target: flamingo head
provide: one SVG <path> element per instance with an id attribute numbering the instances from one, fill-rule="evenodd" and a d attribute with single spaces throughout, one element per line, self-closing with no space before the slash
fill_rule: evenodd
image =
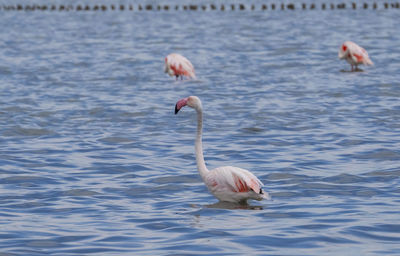
<path id="1" fill-rule="evenodd" d="M 182 108 L 186 106 L 188 106 L 197 110 L 201 109 L 202 107 L 202 105 L 200 99 L 196 96 L 189 96 L 189 97 L 181 99 L 176 103 L 175 108 L 175 114 L 177 114 L 180 110 Z"/>
<path id="2" fill-rule="evenodd" d="M 339 59 L 342 59 L 346 57 L 348 53 L 349 46 L 348 46 L 347 42 L 344 42 L 341 46 L 339 50 L 338 55 Z"/>

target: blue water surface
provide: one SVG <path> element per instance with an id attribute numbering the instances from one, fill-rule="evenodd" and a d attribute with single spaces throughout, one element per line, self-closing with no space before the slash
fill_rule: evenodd
<path id="1" fill-rule="evenodd" d="M 298 10 L 292 11 L 195 11 L 99 12 L 1 11 L 0 16 L 0 224 L 0 255 L 336 255 L 400 255 L 400 132 L 400 42 L 398 10 Z M 273 201 L 251 202 L 248 207 L 221 204 L 209 193 L 197 173 L 194 152 L 195 112 L 188 107 L 174 116 L 175 101 L 196 94 L 204 104 L 204 155 L 209 168 L 230 165 L 248 169 L 258 176 L 272 197 Z M 337 58 L 340 43 L 351 39 L 367 49 L 375 65 L 360 72 L 348 72 L 351 66 Z M 198 80 L 177 81 L 163 73 L 163 58 L 172 51 L 183 54 L 195 65 Z"/>

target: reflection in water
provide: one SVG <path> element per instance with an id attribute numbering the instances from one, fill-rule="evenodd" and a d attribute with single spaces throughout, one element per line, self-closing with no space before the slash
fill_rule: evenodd
<path id="1" fill-rule="evenodd" d="M 233 209 L 252 210 L 262 210 L 263 208 L 263 206 L 256 205 L 252 205 L 247 203 L 243 204 L 228 202 L 218 202 L 216 203 L 203 206 L 207 208 L 227 209 Z"/>
<path id="2" fill-rule="evenodd" d="M 340 72 L 347 73 L 362 72 L 364 72 L 364 70 L 360 68 L 358 68 L 354 70 L 353 71 L 349 69 L 350 70 L 341 69 Z"/>

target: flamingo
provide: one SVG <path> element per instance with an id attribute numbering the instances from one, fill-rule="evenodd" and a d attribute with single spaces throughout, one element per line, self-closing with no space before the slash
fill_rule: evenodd
<path id="1" fill-rule="evenodd" d="M 165 59 L 165 61 L 164 72 L 169 74 L 171 76 L 175 76 L 177 81 L 180 76 L 182 80 L 184 75 L 185 76 L 191 78 L 196 78 L 194 68 L 192 64 L 188 59 L 181 55 L 176 53 L 170 53 Z"/>
<path id="2" fill-rule="evenodd" d="M 357 66 L 361 64 L 368 65 L 373 65 L 373 63 L 369 57 L 367 52 L 366 50 L 355 43 L 350 41 L 346 41 L 340 47 L 338 55 L 339 59 L 345 59 L 351 66 L 351 71 L 359 71 L 358 67 Z M 355 65 L 355 70 L 354 68 Z"/>
<path id="3" fill-rule="evenodd" d="M 195 96 L 189 96 L 178 101 L 175 106 L 175 114 L 177 114 L 182 107 L 187 106 L 195 109 L 197 113 L 197 132 L 195 142 L 195 148 L 197 167 L 199 174 L 210 192 L 218 199 L 222 202 L 226 202 L 246 204 L 248 199 L 260 200 L 267 199 L 271 199 L 268 193 L 262 190 L 263 183 L 253 174 L 249 171 L 238 167 L 226 166 L 216 168 L 210 171 L 206 168 L 202 146 L 202 104 L 199 98 Z"/>

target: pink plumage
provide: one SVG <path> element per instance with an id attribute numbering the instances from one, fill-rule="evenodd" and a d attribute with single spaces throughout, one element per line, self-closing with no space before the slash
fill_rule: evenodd
<path id="1" fill-rule="evenodd" d="M 373 63 L 369 57 L 369 56 L 366 50 L 355 43 L 350 41 L 345 41 L 341 46 L 339 50 L 338 55 L 339 59 L 345 59 L 351 66 L 351 71 L 358 71 L 358 65 L 362 64 L 365 65 L 373 65 Z"/>
<path id="2" fill-rule="evenodd" d="M 268 193 L 262 190 L 263 183 L 253 174 L 249 171 L 241 168 L 229 166 L 220 167 L 209 171 L 205 164 L 202 146 L 202 104 L 199 98 L 195 96 L 191 96 L 186 98 L 185 98 L 178 101 L 175 106 L 175 114 L 177 114 L 182 107 L 187 106 L 195 109 L 197 113 L 197 131 L 195 145 L 197 168 L 204 182 L 211 193 L 221 201 L 240 203 L 246 203 L 248 199 L 261 200 L 270 198 Z"/>
<path id="3" fill-rule="evenodd" d="M 177 80 L 180 76 L 182 80 L 184 76 L 190 78 L 196 78 L 194 68 L 192 64 L 188 59 L 181 55 L 176 53 L 173 53 L 168 55 L 165 59 L 165 64 L 164 69 L 165 73 L 167 73 L 171 76 L 175 76 Z"/>

